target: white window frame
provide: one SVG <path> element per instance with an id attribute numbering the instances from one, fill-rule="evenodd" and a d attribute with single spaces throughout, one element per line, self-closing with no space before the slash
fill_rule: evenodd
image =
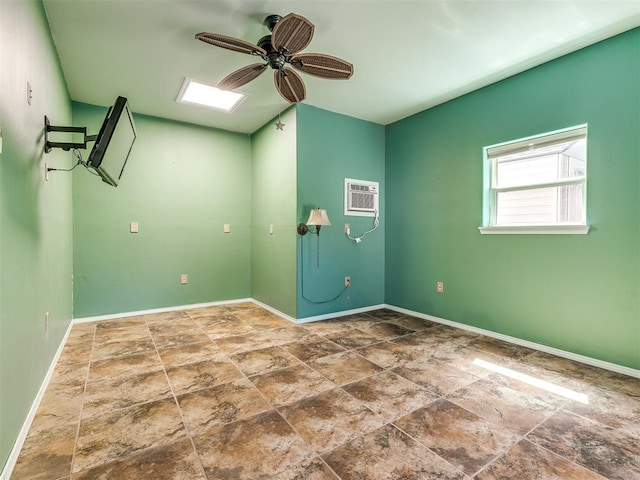
<path id="1" fill-rule="evenodd" d="M 483 224 L 479 229 L 481 234 L 588 234 L 589 226 L 586 222 L 587 212 L 586 193 L 587 172 L 586 166 L 584 175 L 539 183 L 534 183 L 512 187 L 496 188 L 496 164 L 497 158 L 531 149 L 567 142 L 572 139 L 587 138 L 587 123 L 569 128 L 484 147 L 483 151 L 484 167 L 484 192 L 483 207 L 484 211 Z M 583 191 L 583 209 L 585 221 L 578 223 L 564 223 L 521 225 L 499 225 L 496 220 L 497 204 L 497 195 L 501 192 L 560 186 L 565 185 L 582 185 Z"/>

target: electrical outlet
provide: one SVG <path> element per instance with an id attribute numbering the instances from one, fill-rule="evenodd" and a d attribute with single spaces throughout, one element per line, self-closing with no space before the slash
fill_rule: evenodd
<path id="1" fill-rule="evenodd" d="M 345 287 L 349 287 L 351 283 L 351 280 L 349 276 L 345 276 L 344 281 L 344 285 Z"/>
<path id="2" fill-rule="evenodd" d="M 344 230 L 346 235 L 350 235 L 350 224 L 346 223 L 345 224 L 345 230 Z"/>
<path id="3" fill-rule="evenodd" d="M 188 275 L 186 274 L 182 274 L 180 277 L 180 283 L 183 284 L 183 285 L 188 283 Z"/>
<path id="4" fill-rule="evenodd" d="M 131 222 L 130 225 L 130 233 L 138 233 L 139 231 L 139 227 L 138 222 Z"/>
<path id="5" fill-rule="evenodd" d="M 274 231 L 274 228 L 273 224 L 270 224 L 269 229 L 269 234 L 272 235 L 273 235 Z"/>
<path id="6" fill-rule="evenodd" d="M 440 281 L 439 280 L 436 284 L 436 292 L 439 293 L 443 293 L 444 291 L 444 283 Z"/>
<path id="7" fill-rule="evenodd" d="M 230 233 L 230 224 L 224 224 L 223 228 L 223 232 L 226 233 Z"/>

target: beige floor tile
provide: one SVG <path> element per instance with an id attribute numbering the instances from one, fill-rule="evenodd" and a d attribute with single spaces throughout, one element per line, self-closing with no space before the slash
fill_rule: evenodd
<path id="1" fill-rule="evenodd" d="M 109 412 L 139 404 L 158 400 L 172 396 L 172 392 L 163 370 L 154 371 L 126 377 L 120 377 L 114 380 L 108 380 L 87 384 L 82 411 L 82 418 L 85 419 L 91 416 Z"/>
<path id="2" fill-rule="evenodd" d="M 128 355 L 92 362 L 89 369 L 88 382 L 95 382 L 108 379 L 114 380 L 120 377 L 124 377 L 132 375 L 136 375 L 156 370 L 160 370 L 162 367 L 159 356 L 155 350 L 149 350 L 142 353 L 133 355 Z"/>
<path id="3" fill-rule="evenodd" d="M 475 477 L 479 480 L 511 480 L 515 478 L 524 479 L 569 480 L 604 480 L 601 476 L 549 451 L 531 443 L 526 440 L 522 440 L 488 468 Z"/>
<path id="4" fill-rule="evenodd" d="M 230 356 L 231 359 L 245 375 L 250 376 L 267 373 L 271 371 L 289 367 L 300 363 L 299 360 L 282 348 L 275 346 Z"/>
<path id="5" fill-rule="evenodd" d="M 213 342 L 208 341 L 203 343 L 180 345 L 164 349 L 158 349 L 158 352 L 165 368 L 169 368 L 192 363 L 196 363 L 207 360 L 224 361 L 228 359 Z"/>
<path id="6" fill-rule="evenodd" d="M 335 387 L 335 385 L 320 374 L 312 370 L 305 365 L 298 365 L 251 377 L 250 380 L 267 399 L 275 406 L 280 406 L 293 403 L 306 397 L 312 396 Z"/>
<path id="7" fill-rule="evenodd" d="M 287 421 L 317 453 L 326 452 L 362 434 L 376 429 L 382 426 L 384 422 L 383 418 L 373 412 L 360 402 L 341 389 L 337 388 L 300 401 L 280 409 L 280 413 Z"/>
<path id="8" fill-rule="evenodd" d="M 308 361 L 329 355 L 345 351 L 345 348 L 335 343 L 328 340 L 323 336 L 311 334 L 313 335 L 302 341 L 290 343 L 282 346 L 282 347 L 302 361 Z"/>
<path id="9" fill-rule="evenodd" d="M 26 439 L 11 476 L 11 480 L 55 480 L 70 474 L 78 423 L 70 423 L 36 431 L 31 431 Z"/>
<path id="10" fill-rule="evenodd" d="M 352 328 L 347 331 L 339 332 L 327 335 L 326 336 L 327 339 L 347 349 L 354 349 L 359 348 L 380 342 L 380 338 L 377 337 L 360 329 Z"/>
<path id="11" fill-rule="evenodd" d="M 313 456 L 306 444 L 292 429 L 276 411 L 270 411 L 257 416 L 211 429 L 204 434 L 195 437 L 194 441 L 208 477 L 212 479 L 241 479 L 272 478 L 310 460 Z"/>
<path id="12" fill-rule="evenodd" d="M 328 465 L 344 480 L 363 480 L 428 479 L 435 478 L 443 480 L 462 480 L 465 475 L 443 459 L 391 425 L 387 425 L 375 431 L 354 440 L 322 456 Z"/>
<path id="13" fill-rule="evenodd" d="M 186 431 L 182 422 L 181 416 L 174 399 L 171 398 L 155 402 L 138 405 L 129 408 L 91 417 L 82 421 L 80 426 L 72 472 L 76 472 L 127 456 L 153 446 L 158 446 L 171 443 L 186 436 Z"/>
<path id="14" fill-rule="evenodd" d="M 403 431 L 455 466 L 461 469 L 468 475 L 472 476 L 497 457 L 503 453 L 519 440 L 520 436 L 509 430 L 503 429 L 456 405 L 446 400 L 442 399 L 416 411 L 398 420 L 394 424 Z"/>
<path id="15" fill-rule="evenodd" d="M 147 338 L 143 338 L 118 341 L 120 340 L 109 341 L 102 343 L 94 343 L 93 349 L 91 353 L 91 361 L 94 362 L 110 358 L 114 358 L 145 353 L 155 353 L 155 346 L 149 335 Z"/>
<path id="16" fill-rule="evenodd" d="M 199 329 L 185 331 L 184 330 L 172 333 L 156 333 L 152 335 L 155 346 L 159 349 L 169 348 L 174 346 L 208 342 L 211 340 L 204 332 Z"/>
<path id="17" fill-rule="evenodd" d="M 640 443 L 639 438 L 623 430 L 615 429 L 594 423 L 589 420 L 567 412 L 558 412 L 527 436 L 528 440 L 569 460 L 608 478 L 615 479 L 631 479 L 640 478 Z"/>
<path id="18" fill-rule="evenodd" d="M 71 480 L 200 480 L 207 480 L 197 454 L 190 440 L 185 439 L 174 443 L 151 448 L 116 461 L 100 465 L 77 473 L 71 476 Z"/>
<path id="19" fill-rule="evenodd" d="M 400 367 L 393 369 L 393 372 L 423 387 L 439 396 L 443 396 L 449 394 L 478 380 L 478 378 L 472 374 L 459 369 L 431 357 L 418 361 L 418 360 L 407 363 Z"/>
<path id="20" fill-rule="evenodd" d="M 167 368 L 166 372 L 174 392 L 177 395 L 212 387 L 221 384 L 230 382 L 237 379 L 242 378 L 242 373 L 230 362 L 226 360 L 208 360 L 202 362 L 192 363 L 174 367 Z"/>
<path id="21" fill-rule="evenodd" d="M 486 380 L 478 380 L 472 384 L 456 391 L 447 397 L 450 401 L 488 421 L 521 434 L 525 434 L 551 416 L 557 408 L 534 396 L 502 386 Z"/>
<path id="22" fill-rule="evenodd" d="M 360 380 L 382 370 L 382 368 L 367 360 L 356 353 L 351 351 L 346 352 L 324 357 L 308 363 L 311 367 L 338 385 L 342 385 Z"/>
<path id="23" fill-rule="evenodd" d="M 272 407 L 248 380 L 242 379 L 180 396 L 178 401 L 190 435 L 198 435 L 215 426 L 222 425 L 246 418 L 271 409 Z"/>
<path id="24" fill-rule="evenodd" d="M 354 383 L 343 386 L 344 390 L 362 402 L 370 409 L 382 417 L 387 423 L 428 404 L 436 400 L 438 396 L 392 372 L 388 371 L 376 374 Z"/>

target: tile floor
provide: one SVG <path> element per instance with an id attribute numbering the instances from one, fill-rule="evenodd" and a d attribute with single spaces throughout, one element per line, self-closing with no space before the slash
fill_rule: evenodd
<path id="1" fill-rule="evenodd" d="M 75 325 L 71 332 L 10 480 L 165 479 L 496 479 L 640 479 L 640 380 L 595 368 L 478 335 L 385 310 L 304 325 L 294 325 L 250 303 L 246 303 Z M 550 391 L 561 386 L 560 394 Z"/>

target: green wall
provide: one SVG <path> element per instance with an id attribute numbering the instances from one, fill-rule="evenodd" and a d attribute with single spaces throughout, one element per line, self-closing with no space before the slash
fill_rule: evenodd
<path id="1" fill-rule="evenodd" d="M 74 318 L 250 297 L 250 270 L 251 148 L 249 136 L 134 114 L 138 134 L 119 186 L 113 188 L 83 169 L 74 170 L 73 208 L 74 224 Z M 88 126 L 89 133 L 97 132 L 106 112 L 105 108 L 73 103 L 74 123 Z M 139 234 L 129 233 L 130 222 L 139 222 Z M 189 284 L 180 285 L 180 274 L 189 274 Z M 223 226 L 230 223 L 230 234 L 223 233 Z M 131 107 L 135 112 L 135 98 L 129 98 Z"/>
<path id="2" fill-rule="evenodd" d="M 297 317 L 301 318 L 380 304 L 384 302 L 385 190 L 385 127 L 380 125 L 301 104 L 297 108 L 297 222 L 306 222 L 311 208 L 320 207 L 326 209 L 333 226 L 322 227 L 319 237 L 308 234 L 297 239 Z M 373 221 L 372 217 L 344 216 L 344 177 L 380 182 L 380 227 L 370 234 L 357 246 L 344 235 L 344 223 L 350 223 L 353 236 L 371 228 Z M 302 281 L 306 298 L 313 301 L 323 301 L 333 298 L 343 290 L 344 276 L 351 276 L 352 285 L 339 299 L 326 303 L 314 304 L 302 298 Z M 316 267 L 318 242 L 320 242 L 320 268 Z"/>
<path id="3" fill-rule="evenodd" d="M 276 120 L 271 121 L 252 135 L 252 192 L 251 297 L 293 317 L 296 317 L 296 235 L 295 231 L 296 201 L 296 108 L 291 108 L 281 115 L 280 121 L 285 124 L 283 130 L 276 130 L 274 124 Z M 273 234 L 270 233 L 270 225 L 273 225 Z"/>
<path id="4" fill-rule="evenodd" d="M 640 29 L 635 29 L 393 124 L 387 127 L 386 162 L 387 194 L 386 265 L 386 303 L 638 369 L 640 361 Z M 476 228 L 482 224 L 483 146 L 577 125 L 588 122 L 588 222 L 592 227 L 589 235 L 481 235 Z M 435 281 L 444 281 L 445 294 L 435 294 Z"/>
<path id="5" fill-rule="evenodd" d="M 40 1 L 0 1 L 0 125 L 3 137 L 0 158 L 0 472 L 5 463 L 48 369 L 72 318 L 72 238 L 71 175 L 53 173 L 49 182 L 44 180 L 44 161 L 56 167 L 70 167 L 71 156 L 61 150 L 43 154 L 43 127 L 46 114 L 54 124 L 71 125 L 71 104 L 48 27 L 44 10 Z M 30 106 L 26 101 L 27 81 L 32 85 L 33 95 Z M 50 314 L 49 328 L 46 332 L 44 318 L 47 310 Z"/>

